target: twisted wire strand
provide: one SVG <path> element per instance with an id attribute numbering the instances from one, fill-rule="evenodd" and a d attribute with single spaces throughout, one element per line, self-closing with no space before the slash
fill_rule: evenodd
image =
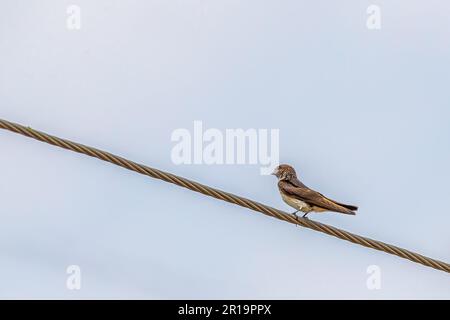
<path id="1" fill-rule="evenodd" d="M 432 268 L 450 273 L 450 264 L 427 257 L 399 247 L 358 235 L 315 221 L 300 217 L 296 218 L 292 215 L 285 212 L 240 196 L 239 196 L 186 179 L 173 174 L 159 170 L 137 163 L 107 152 L 54 136 L 15 123 L 0 119 L 0 128 L 4 129 L 47 143 L 66 149 L 103 160 L 133 171 L 183 187 L 206 195 L 250 209 L 281 220 L 327 234 L 350 242 L 398 256 Z"/>

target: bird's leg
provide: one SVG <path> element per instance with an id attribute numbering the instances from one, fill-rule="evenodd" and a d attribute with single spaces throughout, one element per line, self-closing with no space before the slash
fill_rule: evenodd
<path id="1" fill-rule="evenodd" d="M 296 213 L 300 210 L 298 210 L 292 213 L 292 215 L 296 218 L 294 219 L 298 220 L 298 217 Z"/>
<path id="2" fill-rule="evenodd" d="M 307 212 L 302 216 L 302 218 L 308 219 L 307 216 L 309 212 Z"/>

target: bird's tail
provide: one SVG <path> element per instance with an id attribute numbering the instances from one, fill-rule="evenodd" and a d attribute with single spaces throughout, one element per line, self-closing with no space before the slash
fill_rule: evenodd
<path id="1" fill-rule="evenodd" d="M 346 211 L 341 213 L 352 215 L 356 215 L 357 214 L 353 211 L 357 211 L 358 209 L 358 207 L 356 206 L 344 204 L 336 202 L 336 204 L 348 210 L 344 210 Z"/>

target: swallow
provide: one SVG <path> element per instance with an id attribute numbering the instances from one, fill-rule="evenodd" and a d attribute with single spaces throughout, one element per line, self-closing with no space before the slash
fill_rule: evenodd
<path id="1" fill-rule="evenodd" d="M 272 174 L 278 178 L 278 185 L 279 191 L 284 202 L 297 210 L 292 214 L 297 218 L 296 212 L 300 211 L 304 213 L 303 217 L 305 218 L 311 212 L 318 212 L 331 211 L 351 215 L 355 215 L 358 208 L 357 206 L 343 204 L 325 197 L 324 195 L 309 188 L 298 179 L 294 168 L 286 164 L 282 164 L 275 168 Z"/>

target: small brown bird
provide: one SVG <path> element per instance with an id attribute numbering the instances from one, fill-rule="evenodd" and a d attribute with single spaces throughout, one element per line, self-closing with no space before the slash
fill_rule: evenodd
<path id="1" fill-rule="evenodd" d="M 284 202 L 297 210 L 293 214 L 297 217 L 296 212 L 301 211 L 305 213 L 302 217 L 306 217 L 308 213 L 313 212 L 333 211 L 345 214 L 354 215 L 358 208 L 357 206 L 343 204 L 330 199 L 320 193 L 310 189 L 297 179 L 295 170 L 290 165 L 282 164 L 275 168 L 272 174 L 278 178 L 278 185 L 279 191 Z"/>

